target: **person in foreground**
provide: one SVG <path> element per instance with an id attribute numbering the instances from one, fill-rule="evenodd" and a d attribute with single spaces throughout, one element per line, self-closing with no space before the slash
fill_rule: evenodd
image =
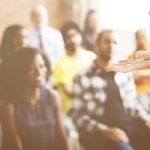
<path id="1" fill-rule="evenodd" d="M 0 76 L 1 94 L 3 99 L 2 103 L 0 107 L 0 119 L 2 127 L 3 134 L 2 141 L 2 149 L 5 150 L 54 150 L 58 149 L 65 150 L 69 150 L 69 147 L 66 136 L 62 121 L 61 108 L 60 102 L 56 92 L 51 89 L 45 88 L 46 69 L 44 60 L 41 53 L 37 49 L 31 48 L 25 47 L 27 48 L 21 48 L 12 53 L 7 56 L 3 62 L 0 67 Z"/>
<path id="2" fill-rule="evenodd" d="M 117 64 L 111 65 L 107 67 L 108 72 L 109 71 L 124 72 L 128 72 L 137 70 L 146 69 L 150 69 L 150 51 L 138 51 L 135 55 L 133 59 L 123 60 L 122 60 Z"/>
<path id="3" fill-rule="evenodd" d="M 107 65 L 111 62 L 114 55 L 115 49 L 117 43 L 115 35 L 113 31 L 109 30 L 104 30 L 98 35 L 96 43 L 96 49 L 97 57 L 95 61 L 86 70 L 79 74 L 75 78 L 73 92 L 73 106 L 71 114 L 74 121 L 80 134 L 80 140 L 85 150 L 101 150 L 99 149 L 108 150 L 149 150 L 150 148 L 149 137 L 150 139 L 150 131 L 147 125 L 149 122 L 149 117 L 148 115 L 137 102 L 137 96 L 134 82 L 132 74 L 130 73 L 125 74 L 123 73 L 107 72 Z"/>

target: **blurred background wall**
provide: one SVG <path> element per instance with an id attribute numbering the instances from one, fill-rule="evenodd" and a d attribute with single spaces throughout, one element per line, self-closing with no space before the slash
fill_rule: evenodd
<path id="1" fill-rule="evenodd" d="M 150 16 L 149 18 L 148 13 L 150 6 L 150 0 L 0 0 L 0 8 L 1 12 L 0 19 L 0 38 L 3 31 L 6 26 L 11 24 L 18 23 L 26 25 L 27 27 L 31 26 L 30 17 L 30 12 L 34 5 L 39 4 L 44 4 L 48 8 L 50 21 L 49 24 L 53 27 L 60 28 L 64 22 L 71 19 L 76 21 L 83 27 L 84 18 L 86 13 L 88 9 L 94 9 L 98 12 L 100 25 L 101 28 L 110 28 L 115 30 L 120 33 L 120 46 L 119 44 L 120 53 L 124 52 L 127 55 L 130 51 L 134 49 L 134 38 L 133 33 L 139 28 L 150 28 Z M 128 41 L 124 40 L 128 38 Z M 126 55 L 121 55 L 124 56 Z"/>

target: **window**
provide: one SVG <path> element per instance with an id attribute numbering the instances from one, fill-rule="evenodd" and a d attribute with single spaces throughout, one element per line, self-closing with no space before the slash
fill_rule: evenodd
<path id="1" fill-rule="evenodd" d="M 100 0 L 100 6 L 98 10 L 98 11 L 100 15 L 100 22 L 101 26 L 105 28 L 109 28 L 119 30 L 130 31 L 134 31 L 138 29 L 139 28 L 144 28 L 149 26 L 150 22 L 149 10 L 150 6 L 150 0 Z"/>

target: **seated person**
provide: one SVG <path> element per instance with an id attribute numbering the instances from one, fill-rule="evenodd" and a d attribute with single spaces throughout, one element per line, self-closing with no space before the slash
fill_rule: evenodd
<path id="1" fill-rule="evenodd" d="M 93 62 L 91 66 L 81 73 L 76 76 L 75 79 L 73 91 L 73 107 L 71 113 L 71 115 L 75 123 L 80 134 L 80 140 L 85 150 L 144 150 L 150 150 L 150 141 L 149 143 L 150 133 L 149 127 L 150 117 L 137 102 L 137 96 L 134 82 L 133 77 L 131 73 L 125 74 L 121 73 L 109 72 L 107 71 L 107 67 L 111 62 L 114 55 L 115 48 L 117 43 L 115 35 L 113 31 L 109 30 L 103 30 L 98 36 L 96 43 L 96 47 L 97 59 Z"/>
<path id="2" fill-rule="evenodd" d="M 53 75 L 54 83 L 57 89 L 59 90 L 62 100 L 64 112 L 67 113 L 71 107 L 72 106 L 72 102 L 70 98 L 72 94 L 73 81 L 75 76 L 78 72 L 82 70 L 92 63 L 92 62 L 96 57 L 96 55 L 92 52 L 86 50 L 81 46 L 82 40 L 81 32 L 79 26 L 74 22 L 70 21 L 65 24 L 62 29 L 62 33 L 64 40 L 66 49 L 66 53 L 61 57 L 59 59 L 56 63 L 56 67 L 54 68 Z"/>
<path id="3" fill-rule="evenodd" d="M 65 150 L 69 150 L 69 146 L 63 124 L 62 119 L 62 115 L 61 104 L 58 96 L 56 92 L 52 89 L 48 89 L 45 85 L 46 81 L 45 81 L 47 69 L 46 68 L 44 59 L 41 53 L 40 54 L 38 49 L 28 48 L 21 48 L 14 52 L 9 55 L 2 63 L 0 67 L 0 83 L 1 88 L 2 102 L 0 106 L 0 119 L 3 133 L 2 142 L 2 149 L 5 150 L 54 150 L 58 149 Z"/>

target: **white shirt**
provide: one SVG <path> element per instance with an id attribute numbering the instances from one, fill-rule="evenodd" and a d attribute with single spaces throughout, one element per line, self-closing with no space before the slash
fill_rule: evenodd
<path id="1" fill-rule="evenodd" d="M 53 28 L 46 26 L 48 27 L 44 27 L 39 30 L 35 28 L 30 29 L 29 32 L 30 46 L 34 47 L 35 48 L 40 48 L 39 33 L 41 36 L 41 38 L 43 49 L 48 56 L 50 60 L 52 67 L 52 68 L 54 67 L 57 60 L 59 56 L 61 56 L 64 52 L 65 51 L 64 47 L 64 43 L 61 33 L 57 30 Z"/>

